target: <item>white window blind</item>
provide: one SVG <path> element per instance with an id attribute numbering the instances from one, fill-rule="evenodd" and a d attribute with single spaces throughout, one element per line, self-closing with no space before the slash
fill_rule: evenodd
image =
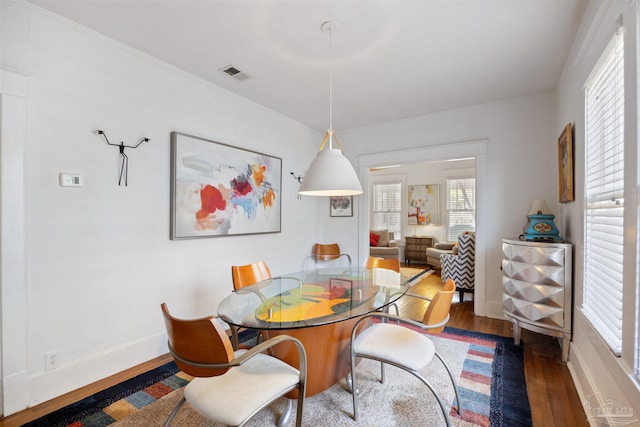
<path id="1" fill-rule="evenodd" d="M 372 189 L 372 204 L 371 229 L 387 229 L 395 234 L 397 239 L 401 236 L 402 203 L 401 192 L 401 182 L 395 182 L 393 183 L 387 183 L 373 184 Z"/>
<path id="2" fill-rule="evenodd" d="M 624 160 L 624 76 L 623 37 L 620 31 L 613 38 L 603 53 L 586 83 L 586 109 L 585 232 L 584 293 L 583 310 L 585 315 L 616 355 L 620 355 L 622 343 L 623 262 Z"/>
<path id="3" fill-rule="evenodd" d="M 475 196 L 475 178 L 458 178 L 456 179 L 447 179 L 447 216 L 448 220 L 447 227 L 447 240 L 452 241 L 457 241 L 459 234 L 465 231 L 475 231 L 475 209 L 476 205 Z"/>

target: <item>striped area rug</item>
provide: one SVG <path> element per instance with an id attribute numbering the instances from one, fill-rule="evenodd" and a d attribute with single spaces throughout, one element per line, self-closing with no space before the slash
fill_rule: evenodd
<path id="1" fill-rule="evenodd" d="M 450 416 L 477 426 L 531 426 L 531 414 L 525 382 L 523 356 L 520 348 L 515 346 L 510 338 L 488 335 L 447 327 L 437 339 L 449 339 L 468 343 L 469 345 L 459 378 L 458 385 L 464 407 L 461 416 L 452 408 Z"/>

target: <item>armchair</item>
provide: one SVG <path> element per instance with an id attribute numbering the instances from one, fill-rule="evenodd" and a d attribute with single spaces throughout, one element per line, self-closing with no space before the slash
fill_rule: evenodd
<path id="1" fill-rule="evenodd" d="M 433 247 L 427 248 L 426 251 L 427 264 L 434 268 L 441 269 L 440 255 L 444 254 L 450 254 L 454 251 L 454 247 L 457 247 L 457 242 L 436 242 Z"/>
<path id="2" fill-rule="evenodd" d="M 457 253 L 445 254 L 440 254 L 441 272 L 441 278 L 443 282 L 449 279 L 453 279 L 456 284 L 456 289 L 460 295 L 460 302 L 463 302 L 464 293 L 473 293 L 475 280 L 475 233 L 471 232 L 465 232 L 459 235 L 458 240 Z"/>

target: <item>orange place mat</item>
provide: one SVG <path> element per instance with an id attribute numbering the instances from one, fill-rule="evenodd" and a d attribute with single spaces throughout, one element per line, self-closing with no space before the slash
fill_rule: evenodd
<path id="1" fill-rule="evenodd" d="M 309 320 L 334 314 L 332 307 L 338 304 L 349 301 L 349 298 L 332 298 L 331 292 L 327 290 L 325 286 L 313 285 L 303 285 L 301 289 L 297 288 L 292 289 L 285 295 L 280 295 L 270 298 L 261 304 L 256 311 L 256 318 L 262 321 L 279 323 L 284 322 L 293 322 L 303 320 Z"/>

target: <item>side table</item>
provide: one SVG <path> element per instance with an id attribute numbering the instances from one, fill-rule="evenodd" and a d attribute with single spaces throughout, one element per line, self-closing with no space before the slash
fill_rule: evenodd
<path id="1" fill-rule="evenodd" d="M 433 247 L 437 240 L 437 237 L 433 236 L 405 236 L 406 243 L 404 253 L 405 263 L 410 264 L 411 260 L 421 264 L 427 264 L 426 249 L 432 247 Z"/>
<path id="2" fill-rule="evenodd" d="M 569 347 L 572 335 L 572 245 L 568 243 L 548 243 L 524 241 L 513 239 L 502 239 L 502 255 L 503 309 L 505 317 L 513 322 L 515 345 L 520 344 L 520 329 L 524 328 L 539 333 L 562 338 L 562 361 L 567 362 L 569 353 Z"/>

